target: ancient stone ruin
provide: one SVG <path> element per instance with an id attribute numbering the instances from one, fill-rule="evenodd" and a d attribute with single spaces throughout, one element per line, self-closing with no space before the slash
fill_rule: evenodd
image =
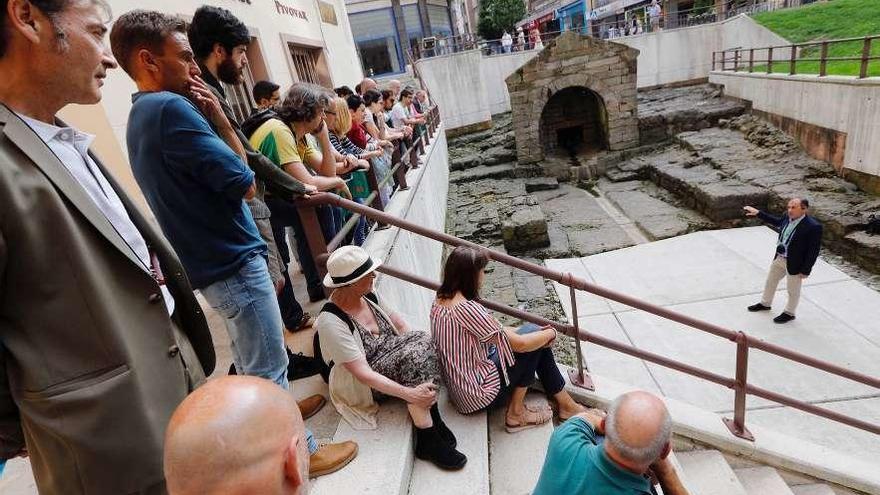
<path id="1" fill-rule="evenodd" d="M 574 32 L 566 32 L 553 41 L 538 55 L 506 79 L 511 101 L 517 156 L 519 164 L 536 163 L 553 154 L 587 154 L 603 150 L 621 150 L 639 145 L 636 79 L 638 50 L 619 44 L 580 35 Z"/>

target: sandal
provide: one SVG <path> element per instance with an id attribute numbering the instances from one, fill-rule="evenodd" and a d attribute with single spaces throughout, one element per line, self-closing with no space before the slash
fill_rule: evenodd
<path id="1" fill-rule="evenodd" d="M 552 411 L 546 408 L 537 409 L 526 405 L 524 413 L 516 420 L 516 424 L 512 424 L 511 418 L 505 415 L 505 428 L 508 433 L 513 433 L 536 427 L 546 423 L 552 419 Z"/>
<path id="2" fill-rule="evenodd" d="M 304 312 L 299 322 L 295 328 L 288 328 L 289 332 L 293 333 L 304 330 L 313 326 L 315 320 L 309 312 Z"/>

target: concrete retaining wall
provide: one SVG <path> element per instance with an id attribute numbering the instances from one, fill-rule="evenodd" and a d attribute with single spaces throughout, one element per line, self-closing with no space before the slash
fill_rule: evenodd
<path id="1" fill-rule="evenodd" d="M 445 232 L 446 210 L 449 171 L 447 143 L 445 129 L 442 125 L 423 158 L 426 164 L 417 169 L 409 171 L 407 178 L 409 189 L 395 193 L 386 209 L 389 214 L 437 231 Z M 443 244 L 395 227 L 380 230 L 373 230 L 363 247 L 375 258 L 382 260 L 386 265 L 434 280 L 440 279 Z M 429 330 L 429 317 L 431 305 L 434 299 L 434 292 L 380 273 L 376 283 L 378 293 L 407 320 L 414 329 Z"/>
<path id="2" fill-rule="evenodd" d="M 757 111 L 817 127 L 830 129 L 845 134 L 845 148 L 842 153 L 842 168 L 857 172 L 849 177 L 868 190 L 874 190 L 878 184 L 875 179 L 880 175 L 880 78 L 857 79 L 852 77 L 836 76 L 819 77 L 812 75 L 751 74 L 745 73 L 713 72 L 710 76 L 711 82 L 723 85 L 725 94 L 750 101 Z M 802 126 L 806 131 L 793 133 L 808 151 L 814 149 L 840 152 L 834 144 L 821 142 L 823 134 L 833 140 L 834 133 L 809 132 L 811 128 Z M 810 135 L 818 136 L 816 143 Z"/>
<path id="3" fill-rule="evenodd" d="M 735 47 L 760 47 L 789 44 L 786 40 L 756 23 L 749 16 L 742 15 L 722 22 L 621 38 L 612 41 L 639 49 L 637 87 L 642 88 L 708 78 L 711 68 L 712 52 Z M 442 109 L 444 121 L 450 129 L 491 122 L 491 114 L 509 111 L 511 107 L 504 79 L 539 53 L 535 50 L 502 55 L 484 56 L 478 49 L 418 61 L 417 66 L 425 84 Z M 788 54 L 776 53 L 774 59 L 780 60 Z M 756 58 L 766 58 L 766 52 L 756 53 Z"/>

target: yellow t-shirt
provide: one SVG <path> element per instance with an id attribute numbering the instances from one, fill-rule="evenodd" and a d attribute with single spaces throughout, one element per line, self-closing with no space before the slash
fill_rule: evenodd
<path id="1" fill-rule="evenodd" d="M 262 124 L 253 134 L 250 139 L 250 144 L 258 151 L 267 157 L 280 167 L 287 163 L 300 162 L 310 169 L 307 162 L 314 156 L 320 153 L 306 141 L 305 137 L 296 139 L 290 127 L 285 124 L 280 120 L 273 118 Z"/>

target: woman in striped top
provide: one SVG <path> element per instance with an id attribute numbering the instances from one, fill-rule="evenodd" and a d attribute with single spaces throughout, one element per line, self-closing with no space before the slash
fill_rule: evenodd
<path id="1" fill-rule="evenodd" d="M 444 270 L 443 281 L 431 310 L 432 332 L 445 382 L 456 408 L 463 413 L 472 413 L 500 403 L 509 395 L 506 416 L 506 428 L 508 432 L 515 432 L 545 423 L 553 417 L 549 408 L 539 408 L 524 404 L 525 396 L 537 373 L 546 393 L 557 402 L 560 421 L 586 410 L 564 390 L 565 382 L 556 364 L 550 347 L 556 337 L 556 330 L 527 323 L 518 329 L 504 327 L 490 315 L 487 309 L 476 301 L 483 278 L 483 270 L 490 261 L 485 252 L 461 246 L 454 249 L 447 260 Z"/>

